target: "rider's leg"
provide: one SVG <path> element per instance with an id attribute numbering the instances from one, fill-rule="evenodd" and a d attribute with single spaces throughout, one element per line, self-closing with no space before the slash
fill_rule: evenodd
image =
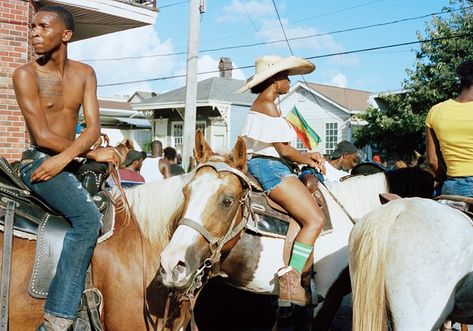
<path id="1" fill-rule="evenodd" d="M 290 267 L 281 269 L 278 273 L 280 286 L 280 297 L 279 304 L 282 306 L 292 303 L 303 305 L 307 303 L 305 292 L 301 285 L 300 275 L 305 264 L 312 251 L 316 239 L 322 230 L 324 222 L 324 216 L 312 195 L 297 177 L 293 176 L 288 176 L 283 179 L 281 184 L 275 187 L 269 194 L 270 198 L 285 208 L 292 217 L 301 225 L 301 229 L 296 237 L 291 256 Z"/>
<path id="2" fill-rule="evenodd" d="M 45 159 L 39 159 L 21 170 L 22 181 L 52 207 L 64 216 L 70 222 L 71 226 L 65 236 L 55 275 L 51 283 L 45 305 L 45 313 L 61 319 L 74 320 L 77 315 L 77 311 L 84 288 L 84 283 L 86 272 L 94 250 L 101 224 L 101 216 L 91 197 L 78 180 L 72 173 L 64 171 L 46 181 L 32 183 L 30 179 L 32 173 Z"/>
<path id="3" fill-rule="evenodd" d="M 305 258 L 306 261 L 312 249 L 316 239 L 322 230 L 324 222 L 324 215 L 311 194 L 298 178 L 294 176 L 288 176 L 283 179 L 281 184 L 269 192 L 269 197 L 282 206 L 300 225 L 301 229 L 295 239 L 295 243 L 300 243 L 303 247 L 311 249 Z M 300 252 L 307 252 L 307 249 L 301 249 Z M 301 273 L 302 268 L 297 267 Z"/>

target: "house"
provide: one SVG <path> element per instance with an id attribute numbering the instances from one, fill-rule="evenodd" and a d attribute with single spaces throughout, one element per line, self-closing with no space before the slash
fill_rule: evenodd
<path id="1" fill-rule="evenodd" d="M 235 92 L 243 85 L 244 81 L 233 79 L 231 75 L 231 61 L 227 58 L 222 58 L 219 64 L 220 76 L 207 79 L 198 82 L 196 100 L 196 129 L 200 129 L 204 132 L 206 139 L 215 151 L 220 152 L 228 151 L 235 142 L 243 124 L 245 118 L 256 96 L 248 92 L 240 94 Z M 164 146 L 172 146 L 180 153 L 182 153 L 183 131 L 186 91 L 185 86 L 171 91 L 157 95 L 141 102 L 132 104 L 133 110 L 144 112 L 151 123 L 152 136 L 162 142 Z"/>
<path id="2" fill-rule="evenodd" d="M 151 140 L 151 125 L 149 121 L 142 112 L 133 110 L 131 105 L 132 99 L 137 98 L 137 93 L 145 100 L 151 96 L 151 93 L 136 92 L 136 93 L 126 100 L 114 98 L 99 98 L 99 106 L 101 125 L 101 132 L 107 134 L 110 140 L 110 143 L 113 147 L 126 138 L 131 139 L 134 143 L 136 148 L 140 150 L 146 149 Z"/>
<path id="3" fill-rule="evenodd" d="M 304 118 L 321 139 L 320 144 L 316 150 L 324 154 L 330 154 L 335 148 L 338 142 L 345 140 L 352 141 L 352 132 L 360 125 L 364 124 L 357 119 L 357 115 L 364 111 L 369 107 L 368 100 L 371 93 L 367 91 L 339 87 L 313 83 L 307 83 L 298 81 L 285 96 L 281 96 L 279 104 L 281 111 L 284 116 L 295 106 Z M 305 148 L 298 139 L 295 143 L 296 148 L 301 149 Z"/>
<path id="4" fill-rule="evenodd" d="M 0 11 L 0 84 L 0 143 L 0 154 L 10 160 L 15 160 L 20 158 L 21 153 L 29 143 L 29 136 L 23 118 L 17 104 L 12 84 L 12 75 L 15 68 L 31 61 L 35 57 L 30 41 L 30 34 L 29 23 L 35 12 L 35 8 L 50 4 L 58 4 L 70 10 L 75 19 L 76 30 L 73 37 L 74 41 L 95 37 L 101 35 L 152 24 L 156 21 L 157 14 L 156 1 L 128 0 L 84 0 L 80 1 L 70 0 L 9 0 L 1 2 Z"/>
<path id="5" fill-rule="evenodd" d="M 284 117 L 295 105 L 311 127 L 321 136 L 321 142 L 317 150 L 323 153 L 329 153 L 335 149 L 337 143 L 342 140 L 352 140 L 352 131 L 359 123 L 356 119 L 356 115 L 368 108 L 368 98 L 371 92 L 312 83 L 297 82 L 286 95 L 280 97 L 279 105 Z M 215 151 L 223 152 L 230 150 L 236 141 L 247 115 L 256 96 L 248 91 L 241 94 L 236 93 L 245 81 L 231 79 L 231 61 L 227 58 L 222 58 L 219 65 L 220 77 L 214 77 L 198 82 L 197 93 L 197 120 L 196 127 L 204 131 L 206 139 Z M 132 104 L 133 109 L 145 112 L 152 125 L 152 136 L 160 140 L 166 146 L 172 146 L 182 153 L 182 142 L 185 101 L 185 86 L 156 96 L 142 102 Z M 306 148 L 297 139 L 292 145 L 301 150 Z"/>

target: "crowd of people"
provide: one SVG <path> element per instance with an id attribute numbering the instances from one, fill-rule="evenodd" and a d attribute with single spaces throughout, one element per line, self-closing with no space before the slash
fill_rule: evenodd
<path id="1" fill-rule="evenodd" d="M 162 149 L 162 142 L 158 140 L 154 140 L 151 144 L 151 154 L 149 157 L 146 152 L 130 149 L 127 153 L 124 161 L 119 166 L 119 174 L 121 185 L 124 187 L 131 187 L 146 183 L 152 183 L 172 176 L 184 174 L 185 172 L 180 163 L 180 158 L 175 149 L 170 146 Z M 107 182 L 110 187 L 115 186 L 112 179 L 110 177 Z"/>

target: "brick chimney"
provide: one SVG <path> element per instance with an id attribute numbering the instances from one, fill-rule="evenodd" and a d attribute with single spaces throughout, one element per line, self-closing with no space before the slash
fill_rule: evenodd
<path id="1" fill-rule="evenodd" d="M 233 67 L 232 66 L 232 62 L 230 58 L 226 57 L 222 57 L 220 58 L 219 67 L 218 65 L 219 71 L 220 71 L 219 76 L 223 78 L 227 78 L 231 79 L 232 77 L 232 71 Z"/>

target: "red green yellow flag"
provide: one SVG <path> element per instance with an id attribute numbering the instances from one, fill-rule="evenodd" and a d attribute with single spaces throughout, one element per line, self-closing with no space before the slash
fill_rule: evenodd
<path id="1" fill-rule="evenodd" d="M 285 119 L 292 125 L 295 130 L 297 135 L 307 149 L 311 150 L 315 149 L 320 141 L 320 137 L 316 133 L 305 120 L 299 112 L 295 106 L 288 114 Z"/>

